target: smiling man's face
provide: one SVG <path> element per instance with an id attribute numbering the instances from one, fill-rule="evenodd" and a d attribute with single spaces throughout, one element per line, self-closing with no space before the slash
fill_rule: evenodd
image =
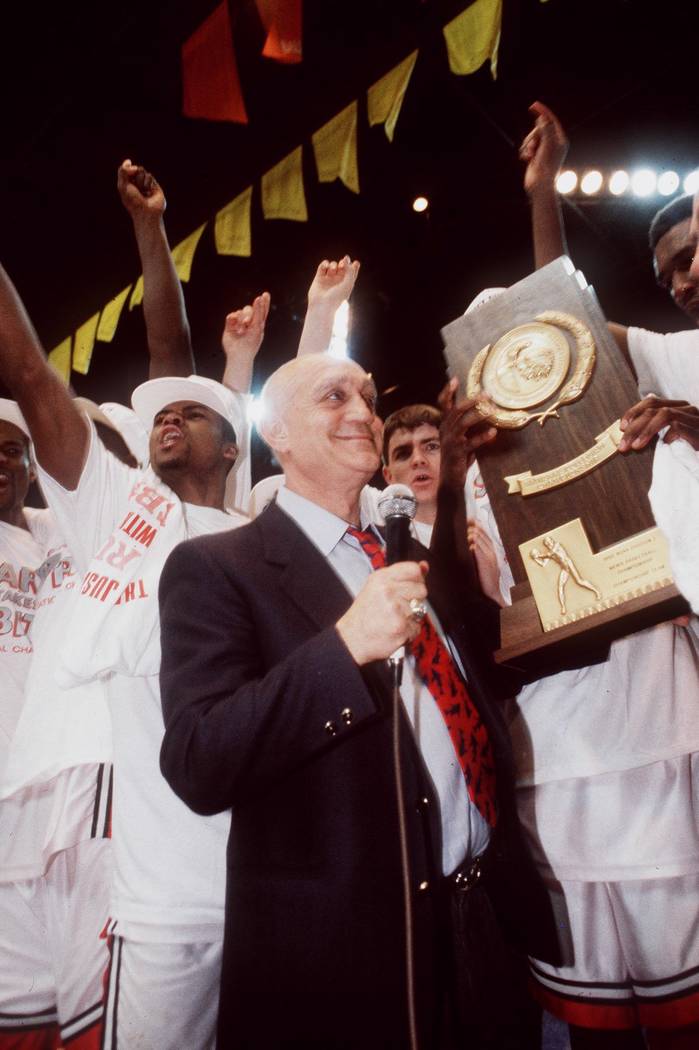
<path id="1" fill-rule="evenodd" d="M 349 485 L 371 477 L 379 465 L 375 416 L 376 390 L 373 380 L 360 366 L 350 360 L 340 361 L 326 357 L 298 369 L 293 372 L 281 407 L 276 451 L 283 459 L 285 471 L 302 474 L 308 480 L 341 482 L 343 477 Z"/>

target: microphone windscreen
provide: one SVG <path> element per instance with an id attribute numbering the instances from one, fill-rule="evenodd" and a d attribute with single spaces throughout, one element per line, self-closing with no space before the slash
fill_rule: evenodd
<path id="1" fill-rule="evenodd" d="M 384 523 L 391 517 L 404 517 L 411 521 L 414 517 L 417 507 L 416 497 L 410 487 L 404 484 L 396 483 L 387 487 L 381 494 L 378 500 L 378 508 Z"/>

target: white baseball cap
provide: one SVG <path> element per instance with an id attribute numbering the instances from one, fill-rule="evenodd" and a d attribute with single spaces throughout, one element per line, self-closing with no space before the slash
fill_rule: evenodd
<path id="1" fill-rule="evenodd" d="M 8 399 L 0 398 L 0 419 L 11 423 L 20 429 L 31 442 L 31 437 L 28 426 L 16 402 Z"/>
<path id="2" fill-rule="evenodd" d="M 150 435 L 154 418 L 166 405 L 181 401 L 190 401 L 202 404 L 216 412 L 232 425 L 239 441 L 244 421 L 242 399 L 220 383 L 203 376 L 191 375 L 187 377 L 164 377 L 150 380 L 138 386 L 133 392 L 131 400 L 134 411 Z"/>
<path id="3" fill-rule="evenodd" d="M 130 451 L 139 464 L 146 464 L 149 458 L 148 443 L 148 432 L 134 411 L 126 406 L 115 402 L 104 402 L 99 407 L 102 413 L 109 421 L 110 425 L 118 431 Z"/>

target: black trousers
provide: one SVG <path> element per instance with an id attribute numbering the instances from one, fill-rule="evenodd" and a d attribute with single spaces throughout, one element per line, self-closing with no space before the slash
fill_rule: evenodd
<path id="1" fill-rule="evenodd" d="M 423 1050 L 541 1050 L 541 1010 L 528 991 L 528 967 L 526 957 L 511 947 L 506 941 L 488 896 L 487 875 L 471 889 L 461 890 L 455 888 L 453 878 L 445 879 L 442 886 L 443 941 L 440 956 L 444 964 L 442 973 L 443 1007 L 439 1031 L 435 1036 L 434 1046 Z"/>

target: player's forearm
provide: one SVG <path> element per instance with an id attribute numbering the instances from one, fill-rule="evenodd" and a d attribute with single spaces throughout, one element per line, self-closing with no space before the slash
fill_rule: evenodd
<path id="1" fill-rule="evenodd" d="M 4 269 L 0 265 L 0 378 L 18 404 L 30 429 L 37 458 L 41 465 L 66 488 L 74 488 L 78 480 L 87 445 L 88 435 L 87 427 L 60 378 L 48 364 L 36 331 L 12 282 Z"/>
<path id="2" fill-rule="evenodd" d="M 255 357 L 254 353 L 238 351 L 233 351 L 226 355 L 226 362 L 222 382 L 230 390 L 243 394 L 247 393 L 251 390 Z"/>
<path id="3" fill-rule="evenodd" d="M 559 196 L 553 184 L 532 191 L 529 197 L 531 212 L 533 243 L 536 270 L 541 268 L 560 256 L 567 253 L 567 245 Z"/>
<path id="4" fill-rule="evenodd" d="M 134 230 L 142 267 L 144 287 L 143 307 L 150 361 L 150 378 L 172 375 L 188 375 L 194 371 L 190 331 L 181 284 L 177 275 L 170 251 L 162 216 L 134 218 Z"/>
<path id="5" fill-rule="evenodd" d="M 437 500 L 437 512 L 430 545 L 430 550 L 436 564 L 452 576 L 453 582 L 468 590 L 476 592 L 479 588 L 476 565 L 468 544 L 467 533 L 467 522 L 463 482 L 459 484 L 456 479 L 448 479 L 443 476 L 440 481 Z"/>
<path id="6" fill-rule="evenodd" d="M 335 307 L 323 304 L 315 305 L 309 304 L 306 314 L 298 349 L 297 356 L 313 353 L 325 353 L 328 349 L 331 341 L 335 312 Z"/>

